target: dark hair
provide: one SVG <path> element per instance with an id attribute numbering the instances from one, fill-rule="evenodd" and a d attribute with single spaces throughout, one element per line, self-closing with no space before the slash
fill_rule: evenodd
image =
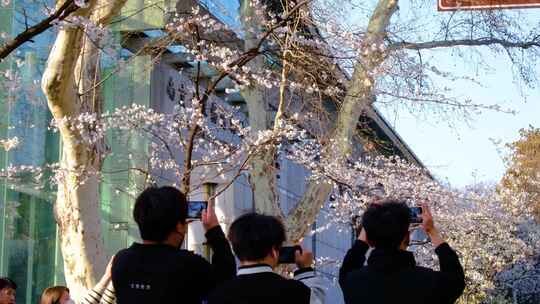
<path id="1" fill-rule="evenodd" d="M 174 187 L 167 186 L 163 187 L 150 187 L 146 189 L 140 194 L 136 200 L 133 212 L 133 216 L 135 221 L 138 225 L 142 240 L 147 240 L 161 242 L 165 240 L 171 232 L 175 230 L 178 223 L 185 223 L 187 215 L 187 203 L 184 194 Z"/>
<path id="2" fill-rule="evenodd" d="M 10 288 L 16 290 L 17 288 L 17 287 L 16 283 L 11 280 L 12 279 L 6 278 L 0 278 L 0 290 L 7 288 Z"/>
<path id="3" fill-rule="evenodd" d="M 410 223 L 410 217 L 409 208 L 404 202 L 395 200 L 386 200 L 379 203 L 370 205 L 363 215 L 362 224 L 366 232 L 368 240 L 376 247 L 390 249 L 397 249 L 404 239 L 408 232 Z"/>
<path id="4" fill-rule="evenodd" d="M 244 261 L 256 261 L 264 258 L 270 253 L 273 248 L 280 249 L 286 238 L 285 229 L 281 221 L 276 217 L 254 213 L 250 213 L 241 216 L 232 223 L 229 230 L 228 237 L 232 245 L 234 251 L 239 260 Z"/>
<path id="5" fill-rule="evenodd" d="M 41 297 L 40 304 L 59 304 L 62 296 L 64 292 L 65 292 L 69 293 L 69 289 L 67 287 L 63 286 L 53 286 L 55 287 L 50 287 L 45 289 Z"/>

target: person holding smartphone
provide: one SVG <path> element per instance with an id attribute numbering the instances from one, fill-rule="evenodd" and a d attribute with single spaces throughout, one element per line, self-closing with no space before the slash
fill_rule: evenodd
<path id="1" fill-rule="evenodd" d="M 202 211 L 201 220 L 206 232 L 206 238 L 213 251 L 212 263 L 207 262 L 204 258 L 188 251 L 180 249 L 186 235 L 188 207 L 185 196 L 177 189 L 173 187 L 150 187 L 143 191 L 136 200 L 133 212 L 134 219 L 138 226 L 143 241 L 118 252 L 115 256 L 112 265 L 112 280 L 117 304 L 158 303 L 195 303 L 199 304 L 206 301 L 209 293 L 220 283 L 234 278 L 236 274 L 236 263 L 229 244 L 218 222 L 213 206 L 209 204 L 207 210 Z"/>
<path id="2" fill-rule="evenodd" d="M 430 238 L 440 262 L 440 271 L 417 266 L 413 254 L 406 250 L 409 244 L 409 227 L 411 223 L 411 217 L 419 213 L 418 211 L 413 212 L 403 201 L 387 200 L 371 204 L 362 216 L 362 227 L 357 240 L 351 249 L 347 252 L 339 273 L 339 282 L 347 304 L 366 303 L 364 304 L 376 303 L 380 304 L 393 303 L 454 303 L 461 295 L 465 287 L 465 281 L 464 272 L 457 255 L 443 239 L 436 227 L 428 205 L 422 205 L 421 220 L 421 227 Z M 366 254 L 370 246 L 373 248 L 365 267 Z"/>
<path id="3" fill-rule="evenodd" d="M 312 267 L 313 261 L 313 253 L 303 250 L 300 246 L 286 247 L 282 246 L 286 239 L 285 229 L 281 221 L 277 218 L 272 216 L 250 213 L 240 217 L 233 222 L 229 230 L 228 237 L 232 245 L 233 250 L 240 262 L 240 267 L 236 278 L 221 285 L 209 297 L 208 304 L 263 304 L 292 303 L 297 304 L 324 303 L 326 290 L 322 281 L 316 276 Z M 295 263 L 298 267 L 293 279 L 287 279 L 273 271 L 281 263 Z"/>

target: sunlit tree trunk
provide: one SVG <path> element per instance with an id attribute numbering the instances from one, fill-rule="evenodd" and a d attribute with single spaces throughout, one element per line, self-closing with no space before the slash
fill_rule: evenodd
<path id="1" fill-rule="evenodd" d="M 258 153 L 253 157 L 250 163 L 250 170 L 249 181 L 254 193 L 254 198 L 255 210 L 260 213 L 276 215 L 282 217 L 277 190 L 276 168 L 275 164 L 277 160 L 276 155 L 276 149 L 275 145 L 267 145 Z M 255 84 L 251 84 L 250 86 L 242 90 L 241 94 L 246 101 L 248 109 L 250 126 L 254 132 L 267 130 L 271 126 L 273 122 L 269 109 L 267 97 L 264 88 Z M 256 13 L 256 5 L 251 0 L 243 0 L 241 3 L 241 18 L 243 26 L 245 30 L 245 41 L 244 43 L 246 51 L 255 48 L 259 41 L 259 30 L 261 21 Z M 248 65 L 253 71 L 262 71 L 265 69 L 264 62 L 264 57 L 259 55 L 251 61 Z"/>
<path id="2" fill-rule="evenodd" d="M 102 142 L 90 144 L 82 138 L 80 133 L 71 128 L 70 123 L 59 123 L 58 127 L 62 141 L 62 157 L 60 163 L 60 171 L 62 176 L 59 180 L 57 198 L 55 208 L 61 244 L 66 282 L 74 298 L 79 299 L 85 294 L 86 290 L 94 286 L 105 269 L 106 261 L 106 254 L 102 235 L 99 186 L 100 182 L 97 173 L 101 168 L 104 146 Z M 60 121 L 64 118 L 77 116 L 85 112 L 99 113 L 101 106 L 101 97 L 98 90 L 94 87 L 99 79 L 99 41 L 89 41 L 93 37 L 85 34 L 82 27 L 60 29 L 50 54 L 42 80 L 42 88 L 47 98 L 49 108 L 55 120 Z M 107 1 L 90 1 L 88 8 L 77 11 L 78 16 L 92 20 L 97 25 L 106 25 L 119 11 L 125 1 L 121 0 Z"/>
<path id="3" fill-rule="evenodd" d="M 370 19 L 365 37 L 362 46 L 363 51 L 357 61 L 352 78 L 348 85 L 345 97 L 340 107 L 334 131 L 322 156 L 328 160 L 344 162 L 353 154 L 353 138 L 357 131 L 358 121 L 363 111 L 371 105 L 373 99 L 374 73 L 375 69 L 383 63 L 385 57 L 379 48 L 372 48 L 372 45 L 382 45 L 389 22 L 397 7 L 397 0 L 380 0 Z M 290 239 L 295 240 L 301 239 L 311 225 L 330 194 L 332 187 L 328 180 L 317 180 L 309 182 L 306 192 L 299 203 L 287 218 L 287 227 Z"/>

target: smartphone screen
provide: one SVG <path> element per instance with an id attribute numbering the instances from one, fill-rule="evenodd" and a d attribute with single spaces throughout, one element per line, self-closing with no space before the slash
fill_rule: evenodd
<path id="1" fill-rule="evenodd" d="M 302 250 L 301 246 L 296 245 L 298 246 L 285 246 L 280 249 L 278 263 L 281 264 L 291 264 L 295 263 L 295 252 L 299 250 L 302 254 Z"/>
<path id="2" fill-rule="evenodd" d="M 187 218 L 190 219 L 201 219 L 203 210 L 207 209 L 207 202 L 205 201 L 188 201 L 188 211 Z"/>
<path id="3" fill-rule="evenodd" d="M 422 208 L 420 207 L 411 207 L 409 208 L 410 212 L 410 222 L 413 224 L 417 224 L 422 223 Z"/>

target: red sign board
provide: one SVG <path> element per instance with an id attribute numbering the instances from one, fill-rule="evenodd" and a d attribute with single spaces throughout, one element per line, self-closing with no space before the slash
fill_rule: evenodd
<path id="1" fill-rule="evenodd" d="M 484 9 L 495 9 L 518 8 L 531 8 L 536 7 L 540 8 L 540 0 L 438 0 L 438 10 L 441 11 L 469 10 Z"/>

